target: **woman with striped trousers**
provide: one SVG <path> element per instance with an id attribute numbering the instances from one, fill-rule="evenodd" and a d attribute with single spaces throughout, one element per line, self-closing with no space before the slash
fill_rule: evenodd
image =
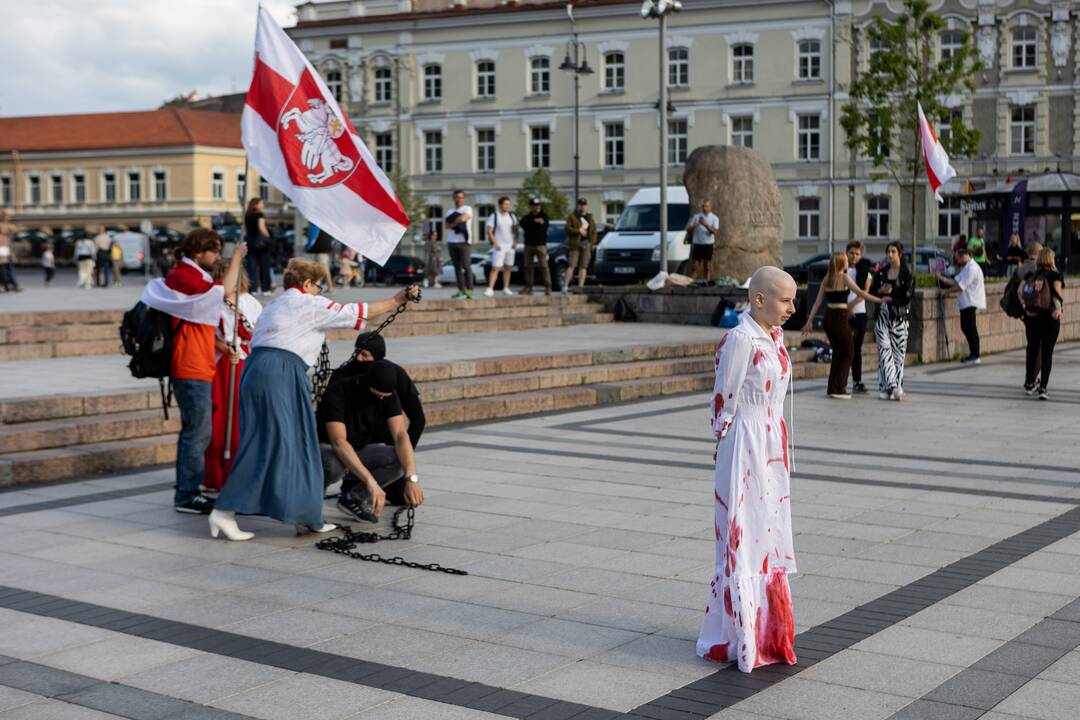
<path id="1" fill-rule="evenodd" d="M 886 263 L 879 271 L 871 288 L 871 294 L 892 299 L 889 303 L 879 305 L 874 331 L 879 363 L 879 399 L 902 401 L 905 397 L 903 386 L 905 356 L 908 342 L 910 305 L 914 294 L 915 277 L 909 268 L 900 242 L 893 241 L 886 245 Z"/>

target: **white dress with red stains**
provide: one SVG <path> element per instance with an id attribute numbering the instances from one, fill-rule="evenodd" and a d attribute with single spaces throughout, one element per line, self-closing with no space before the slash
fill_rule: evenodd
<path id="1" fill-rule="evenodd" d="M 773 663 L 795 664 L 793 610 L 787 574 L 795 572 L 790 506 L 790 461 L 783 413 L 785 396 L 791 379 L 791 366 L 779 326 L 768 333 L 745 312 L 739 322 L 719 343 L 715 358 L 716 376 L 712 406 L 712 429 L 718 443 L 715 471 L 715 534 L 717 542 L 716 568 L 697 645 L 697 655 L 718 662 L 737 662 L 742 672 Z"/>

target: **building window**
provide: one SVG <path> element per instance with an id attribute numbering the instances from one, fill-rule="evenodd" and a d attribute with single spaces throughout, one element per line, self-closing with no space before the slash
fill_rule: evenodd
<path id="1" fill-rule="evenodd" d="M 671 165 L 678 165 L 685 164 L 688 152 L 688 121 L 684 119 L 674 119 L 669 121 L 668 126 L 668 163 Z"/>
<path id="2" fill-rule="evenodd" d="M 392 70 L 388 67 L 379 67 L 374 70 L 374 102 L 379 103 L 392 101 L 393 95 Z"/>
<path id="3" fill-rule="evenodd" d="M 238 173 L 236 179 L 236 197 L 242 203 L 246 202 L 247 196 L 246 177 L 244 173 Z"/>
<path id="4" fill-rule="evenodd" d="M 480 128 L 476 130 L 477 172 L 495 172 L 495 130 L 491 128 Z"/>
<path id="5" fill-rule="evenodd" d="M 105 203 L 116 203 L 116 177 L 114 173 L 103 173 L 103 195 Z"/>
<path id="6" fill-rule="evenodd" d="M 430 205 L 425 208 L 426 223 L 428 230 L 435 229 L 442 240 L 443 230 L 444 215 L 442 206 L 436 205 Z"/>
<path id="7" fill-rule="evenodd" d="M 163 171 L 156 171 L 153 173 L 154 189 L 154 199 L 159 202 L 164 202 L 167 198 L 167 184 L 166 173 Z"/>
<path id="8" fill-rule="evenodd" d="M 41 178 L 38 176 L 28 176 L 29 194 L 29 205 L 40 205 L 42 202 L 42 187 Z"/>
<path id="9" fill-rule="evenodd" d="M 964 32 L 957 30 L 949 30 L 941 33 L 940 38 L 940 56 L 942 61 L 945 61 L 959 53 L 963 45 Z"/>
<path id="10" fill-rule="evenodd" d="M 869 196 L 867 200 L 867 237 L 872 238 L 889 238 L 890 211 L 890 200 L 888 196 Z"/>
<path id="11" fill-rule="evenodd" d="M 739 44 L 732 47 L 732 82 L 736 84 L 746 84 L 753 83 L 754 77 L 754 49 L 752 45 L 746 44 Z"/>
<path id="12" fill-rule="evenodd" d="M 938 205 L 938 236 L 942 238 L 950 238 L 958 236 L 962 232 L 961 198 L 957 197 L 946 197 L 944 201 Z"/>
<path id="13" fill-rule="evenodd" d="M 941 119 L 938 129 L 938 138 L 947 149 L 953 137 L 953 126 L 957 124 L 962 124 L 963 112 L 960 108 L 949 109 L 944 118 Z"/>
<path id="14" fill-rule="evenodd" d="M 441 131 L 435 130 L 429 130 L 424 133 L 425 172 L 432 173 L 441 173 L 443 166 L 443 135 Z"/>
<path id="15" fill-rule="evenodd" d="M 5 177 L 0 178 L 0 204 L 7 206 L 13 204 L 12 181 L 10 177 L 5 176 Z"/>
<path id="16" fill-rule="evenodd" d="M 476 224 L 476 229 L 474 237 L 482 237 L 486 239 L 485 225 L 488 218 L 496 212 L 496 207 L 489 204 L 481 204 L 476 206 L 476 211 L 473 220 Z"/>
<path id="17" fill-rule="evenodd" d="M 551 155 L 550 140 L 550 128 L 547 126 L 534 126 L 530 128 L 530 169 L 549 168 Z"/>
<path id="18" fill-rule="evenodd" d="M 127 173 L 128 197 L 128 202 L 141 202 L 141 174 L 137 171 L 130 171 Z"/>
<path id="19" fill-rule="evenodd" d="M 611 92 L 623 91 L 625 88 L 625 55 L 621 52 L 609 52 L 604 55 L 604 90 Z"/>
<path id="20" fill-rule="evenodd" d="M 754 148 L 753 135 L 753 116 L 731 117 L 731 145 L 749 148 Z"/>
<path id="21" fill-rule="evenodd" d="M 344 85 L 342 79 L 342 73 L 338 70 L 330 70 L 325 73 L 325 82 L 333 98 L 340 103 L 343 99 L 343 89 Z"/>
<path id="22" fill-rule="evenodd" d="M 798 78 L 801 80 L 817 80 L 821 78 L 821 41 L 814 39 L 803 40 L 798 43 Z"/>
<path id="23" fill-rule="evenodd" d="M 625 163 L 625 128 L 623 122 L 606 122 L 604 126 L 604 167 L 623 167 Z"/>
<path id="24" fill-rule="evenodd" d="M 820 237 L 820 199 L 815 197 L 798 198 L 797 204 L 798 232 L 797 239 L 816 239 Z"/>
<path id="25" fill-rule="evenodd" d="M 476 64 L 476 96 L 479 98 L 494 98 L 496 93 L 495 63 L 489 60 L 481 61 Z"/>
<path id="26" fill-rule="evenodd" d="M 394 159 L 393 136 L 393 132 L 381 132 L 374 135 L 375 158 L 376 164 L 386 173 L 392 173 L 394 170 Z"/>
<path id="27" fill-rule="evenodd" d="M 223 200 L 225 195 L 225 186 L 224 173 L 220 171 L 212 172 L 211 193 L 213 200 Z"/>
<path id="28" fill-rule="evenodd" d="M 1031 105 L 1013 107 L 1011 111 L 1011 125 L 1010 130 L 1011 136 L 1010 150 L 1012 155 L 1033 155 L 1035 151 L 1035 107 Z"/>
<path id="29" fill-rule="evenodd" d="M 1032 27 L 1019 27 L 1012 31 L 1012 68 L 1017 69 L 1033 69 L 1037 67 L 1037 56 L 1038 34 L 1036 29 Z"/>
<path id="30" fill-rule="evenodd" d="M 441 100 L 442 94 L 442 69 L 440 64 L 428 64 L 424 66 L 424 100 L 429 101 L 436 101 Z"/>
<path id="31" fill-rule="evenodd" d="M 59 205 L 63 204 L 64 186 L 64 179 L 62 174 L 53 174 L 50 176 L 51 196 L 51 200 L 52 204 Z"/>
<path id="32" fill-rule="evenodd" d="M 669 61 L 669 85 L 672 87 L 689 87 L 689 52 L 688 48 L 682 47 L 668 49 Z"/>
<path id="33" fill-rule="evenodd" d="M 887 49 L 887 45 L 885 40 L 881 38 L 873 38 L 869 40 L 868 47 L 868 70 L 874 67 L 875 58 L 878 54 Z"/>
<path id="34" fill-rule="evenodd" d="M 875 150 L 872 157 L 879 157 L 886 158 L 890 157 L 890 146 L 887 138 L 883 136 L 882 131 L 880 127 L 870 127 L 867 131 L 868 136 L 874 143 Z"/>
<path id="35" fill-rule="evenodd" d="M 797 116 L 798 128 L 798 159 L 802 161 L 811 161 L 820 159 L 820 116 L 816 114 L 802 114 Z"/>
<path id="36" fill-rule="evenodd" d="M 83 204 L 86 200 L 86 192 L 85 175 L 76 172 L 72 177 L 73 202 L 77 204 Z"/>
<path id="37" fill-rule="evenodd" d="M 329 49 L 346 49 L 348 46 L 348 42 L 347 38 L 331 38 L 329 41 Z"/>
<path id="38" fill-rule="evenodd" d="M 265 202 L 269 200 L 270 194 L 270 187 L 265 178 L 260 176 L 258 184 L 258 195 L 261 200 Z"/>
<path id="39" fill-rule="evenodd" d="M 622 213 L 625 208 L 625 203 L 621 201 L 610 201 L 605 203 L 604 222 L 613 227 L 617 222 Z"/>
<path id="40" fill-rule="evenodd" d="M 535 95 L 538 94 L 550 94 L 550 59 L 546 57 L 534 57 L 530 59 L 530 92 Z"/>

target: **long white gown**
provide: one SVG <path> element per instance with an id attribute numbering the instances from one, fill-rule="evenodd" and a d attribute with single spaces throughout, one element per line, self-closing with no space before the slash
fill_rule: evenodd
<path id="1" fill-rule="evenodd" d="M 738 661 L 739 669 L 749 673 L 753 668 L 774 663 L 795 664 L 793 610 L 787 574 L 796 572 L 790 512 L 790 462 L 787 427 L 783 414 L 784 399 L 791 379 L 791 365 L 779 326 L 768 333 L 745 312 L 737 325 L 719 342 L 715 358 L 716 377 L 712 405 L 712 430 L 718 441 L 715 469 L 715 532 L 717 547 L 715 572 L 697 645 L 697 655 L 716 662 Z"/>

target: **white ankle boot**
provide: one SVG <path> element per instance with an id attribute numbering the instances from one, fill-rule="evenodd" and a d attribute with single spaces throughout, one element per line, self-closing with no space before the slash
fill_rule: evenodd
<path id="1" fill-rule="evenodd" d="M 296 532 L 297 536 L 309 533 L 327 533 L 337 529 L 338 525 L 334 524 L 326 523 L 319 527 L 299 523 L 295 525 Z"/>
<path id="2" fill-rule="evenodd" d="M 208 517 L 211 536 L 216 539 L 220 533 L 224 533 L 225 537 L 232 541 L 244 541 L 249 540 L 254 537 L 254 533 L 244 531 L 240 530 L 235 519 L 235 512 L 213 509 Z"/>

